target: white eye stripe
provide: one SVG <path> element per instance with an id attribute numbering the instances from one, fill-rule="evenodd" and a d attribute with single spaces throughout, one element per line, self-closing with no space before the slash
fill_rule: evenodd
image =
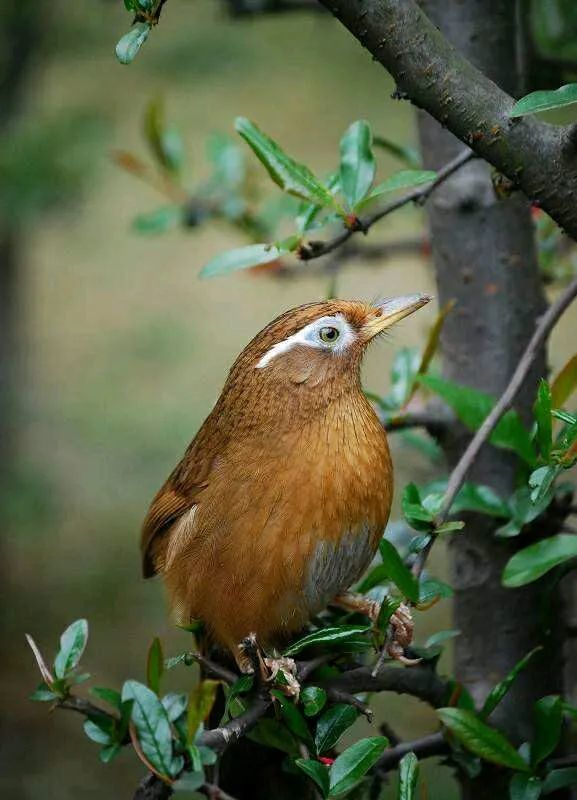
<path id="1" fill-rule="evenodd" d="M 256 365 L 256 369 L 266 367 L 273 359 L 297 345 L 302 345 L 317 349 L 322 349 L 337 353 L 343 352 L 356 338 L 353 330 L 347 321 L 340 313 L 334 316 L 327 316 L 314 321 L 286 339 L 272 346 L 261 358 Z M 339 332 L 339 338 L 333 343 L 323 343 L 318 337 L 318 332 L 324 327 L 335 327 Z"/>

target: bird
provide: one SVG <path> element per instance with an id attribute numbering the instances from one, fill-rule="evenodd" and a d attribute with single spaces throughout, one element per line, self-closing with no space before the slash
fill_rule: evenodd
<path id="1" fill-rule="evenodd" d="M 361 364 L 367 346 L 397 322 L 425 305 L 432 298 L 421 293 L 372 302 L 336 299 L 305 304 L 282 313 L 255 336 L 234 361 L 221 394 L 181 460 L 151 502 L 142 528 L 141 549 L 144 578 L 160 573 L 167 588 L 173 616 L 181 625 L 200 619 L 213 643 L 231 653 L 242 672 L 252 671 L 242 644 L 250 636 L 263 649 L 274 649 L 304 628 L 310 618 L 332 603 L 374 617 L 378 608 L 368 599 L 348 591 L 371 563 L 388 520 L 393 494 L 393 470 L 385 429 L 361 388 Z"/>

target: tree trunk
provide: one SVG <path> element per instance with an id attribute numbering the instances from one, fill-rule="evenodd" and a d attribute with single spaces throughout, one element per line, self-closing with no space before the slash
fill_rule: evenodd
<path id="1" fill-rule="evenodd" d="M 457 303 L 444 328 L 441 341 L 446 378 L 497 395 L 502 392 L 545 306 L 540 280 L 529 203 L 518 193 L 503 201 L 496 198 L 488 165 L 474 161 L 445 183 L 432 197 L 427 206 L 440 304 L 456 297 Z M 493 535 L 496 526 L 486 517 L 470 516 L 464 537 L 454 537 L 449 551 L 455 592 L 455 627 L 462 631 L 456 645 L 456 674 L 480 704 L 490 689 L 522 657 L 540 641 L 542 586 L 536 583 L 524 589 L 511 590 L 501 587 L 501 572 L 513 549 L 509 540 L 497 540 Z M 522 80 L 515 6 L 511 0 L 462 0 L 459 4 L 442 0 L 421 0 L 424 11 L 462 53 L 505 90 L 516 97 Z M 552 646 L 550 658 L 538 656 L 518 680 L 494 716 L 495 721 L 516 744 L 530 737 L 533 701 L 544 695 L 561 690 L 563 664 Z M 515 459 L 489 445 L 472 469 L 469 480 L 491 486 L 505 499 L 515 488 Z M 421 144 L 427 168 L 439 167 L 460 152 L 464 146 L 429 116 L 421 113 L 419 123 Z M 469 800 L 509 796 L 498 771 L 484 770 L 479 778 L 464 781 L 463 796 Z M 526 417 L 533 401 L 537 378 L 545 372 L 545 353 L 535 364 L 532 376 L 516 405 Z M 447 444 L 448 459 L 453 464 L 465 446 L 467 433 L 458 429 Z"/>

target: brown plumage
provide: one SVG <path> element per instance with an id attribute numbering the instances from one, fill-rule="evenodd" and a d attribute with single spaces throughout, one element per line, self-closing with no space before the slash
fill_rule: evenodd
<path id="1" fill-rule="evenodd" d="M 367 345 L 381 331 L 429 301 L 423 294 L 372 305 L 351 301 L 316 302 L 285 312 L 257 335 L 236 359 L 220 397 L 182 459 L 153 500 L 143 526 L 142 548 L 145 577 L 160 572 L 166 583 L 174 612 L 181 621 L 200 618 L 216 641 L 236 653 L 236 645 L 252 632 L 263 646 L 273 645 L 301 628 L 311 616 L 358 579 L 371 560 L 388 518 L 393 486 L 391 462 L 384 429 L 360 388 L 360 364 Z"/>

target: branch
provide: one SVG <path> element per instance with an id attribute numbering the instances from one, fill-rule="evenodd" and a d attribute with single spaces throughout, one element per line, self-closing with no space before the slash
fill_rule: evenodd
<path id="1" fill-rule="evenodd" d="M 380 265 L 385 261 L 401 256 L 410 255 L 422 257 L 427 257 L 428 239 L 422 236 L 413 236 L 397 240 L 381 242 L 361 243 L 352 239 L 334 253 L 332 257 L 319 264 L 317 274 L 325 274 L 332 275 L 342 269 L 347 262 L 354 261 L 358 262 L 362 265 L 373 268 L 375 260 Z M 288 262 L 283 260 L 278 268 L 270 272 L 270 276 L 279 279 L 299 277 L 311 274 L 305 271 L 301 263 Z"/>
<path id="2" fill-rule="evenodd" d="M 370 667 L 363 666 L 349 671 L 338 676 L 319 682 L 328 692 L 336 689 L 352 695 L 364 692 L 377 692 L 390 691 L 400 694 L 409 694 L 427 703 L 436 708 L 441 707 L 446 703 L 450 692 L 449 684 L 438 676 L 433 670 L 425 666 L 419 666 L 407 668 L 387 667 L 381 669 L 376 676 L 372 676 Z"/>
<path id="3" fill-rule="evenodd" d="M 205 731 L 199 738 L 197 743 L 221 753 L 231 744 L 239 739 L 251 730 L 265 714 L 272 703 L 272 697 L 263 695 L 257 697 L 249 708 L 239 716 L 231 720 L 223 726 Z"/>
<path id="4" fill-rule="evenodd" d="M 558 297 L 541 318 L 505 390 L 470 442 L 450 476 L 441 509 L 435 520 L 435 527 L 442 525 L 448 518 L 452 505 L 481 449 L 489 439 L 503 415 L 510 409 L 528 374 L 533 363 L 557 322 L 577 296 L 577 279 L 575 279 Z M 418 576 L 422 571 L 435 540 L 432 535 L 428 544 L 421 552 L 413 568 L 413 572 Z"/>
<path id="5" fill-rule="evenodd" d="M 412 752 L 416 755 L 419 760 L 429 757 L 443 755 L 449 751 L 449 747 L 443 733 L 435 733 L 423 737 L 412 742 L 406 742 L 400 743 L 384 751 L 382 756 L 377 763 L 376 768 L 378 772 L 387 772 L 395 768 L 401 760 L 407 753 Z"/>
<path id="6" fill-rule="evenodd" d="M 308 261 L 330 253 L 340 247 L 355 234 L 361 232 L 366 234 L 374 224 L 398 209 L 410 203 L 424 204 L 434 190 L 466 163 L 476 156 L 468 148 L 460 153 L 437 172 L 437 177 L 428 184 L 415 188 L 385 205 L 374 213 L 364 218 L 359 218 L 354 227 L 348 228 L 329 241 L 311 241 L 303 245 L 298 249 L 297 254 L 301 260 Z"/>
<path id="7" fill-rule="evenodd" d="M 320 0 L 388 71 L 406 96 L 416 105 L 426 111 L 475 152 L 495 167 L 541 206 L 570 235 L 577 240 L 577 163 L 575 147 L 566 128 L 545 124 L 533 117 L 511 119 L 509 115 L 514 100 L 460 54 L 420 9 L 416 0 Z"/>

